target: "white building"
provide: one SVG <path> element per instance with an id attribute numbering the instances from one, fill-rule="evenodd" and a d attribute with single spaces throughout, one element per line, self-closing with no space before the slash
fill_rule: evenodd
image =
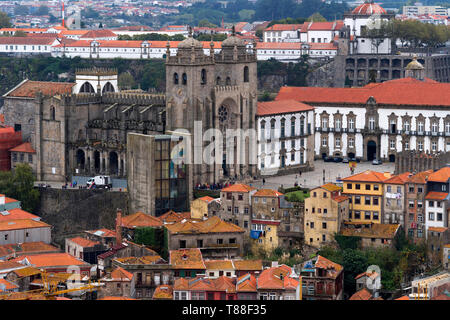
<path id="1" fill-rule="evenodd" d="M 26 55 L 43 54 L 50 55 L 52 51 L 52 48 L 60 43 L 55 37 L 0 37 L 0 53 L 3 53 L 17 55 Z"/>
<path id="2" fill-rule="evenodd" d="M 404 15 L 413 16 L 423 15 L 427 14 L 432 15 L 441 15 L 445 16 L 448 15 L 448 9 L 444 7 L 438 6 L 431 6 L 415 5 L 413 6 L 403 6 L 403 13 Z"/>
<path id="3" fill-rule="evenodd" d="M 32 219 L 18 219 L 14 220 L 0 221 L 0 245 L 20 243 L 27 242 L 38 242 L 42 241 L 48 244 L 51 242 L 51 226 L 41 221 L 37 221 Z"/>
<path id="4" fill-rule="evenodd" d="M 258 169 L 265 174 L 274 174 L 281 170 L 295 169 L 308 168 L 313 168 L 314 152 L 313 138 L 314 134 L 314 128 L 312 125 L 314 117 L 314 107 L 292 100 L 281 101 L 259 102 L 256 115 L 257 135 L 258 146 L 257 147 Z"/>
<path id="5" fill-rule="evenodd" d="M 344 27 L 344 22 L 340 20 L 330 22 L 305 22 L 302 26 L 300 31 L 301 37 L 301 42 L 314 43 L 328 43 L 332 42 L 335 37 L 339 35 L 339 31 Z"/>
<path id="6" fill-rule="evenodd" d="M 300 36 L 300 30 L 304 24 L 275 24 L 270 27 L 266 28 L 263 33 L 263 41 L 266 42 L 297 42 L 297 43 L 301 41 Z"/>
<path id="7" fill-rule="evenodd" d="M 448 228 L 448 210 L 450 202 L 450 167 L 448 166 L 440 169 L 430 174 L 427 180 L 427 193 L 425 197 L 425 228 L 427 232 L 430 227 L 441 228 Z"/>
<path id="8" fill-rule="evenodd" d="M 450 104 L 450 83 L 439 83 L 426 78 L 422 81 L 412 78 L 406 78 L 374 84 L 373 83 L 361 88 L 327 88 L 309 87 L 305 88 L 281 87 L 277 100 L 294 100 L 309 104 L 315 107 L 315 154 L 318 158 L 326 156 L 337 156 L 360 157 L 366 160 L 371 160 L 375 158 L 395 161 L 395 153 L 405 150 L 416 150 L 435 153 L 441 151 L 450 151 L 450 115 L 448 111 Z"/>

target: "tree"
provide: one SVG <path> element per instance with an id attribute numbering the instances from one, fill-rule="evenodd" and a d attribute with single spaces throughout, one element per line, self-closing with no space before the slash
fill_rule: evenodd
<path id="1" fill-rule="evenodd" d="M 10 28 L 11 26 L 10 17 L 5 13 L 1 11 L 0 12 L 0 28 Z"/>
<path id="2" fill-rule="evenodd" d="M 31 168 L 27 163 L 18 165 L 13 172 L 2 172 L 0 175 L 0 192 L 5 195 L 20 201 L 23 210 L 31 212 L 35 211 L 39 203 L 39 197 L 40 195 L 38 190 L 34 188 L 35 179 Z"/>
<path id="3" fill-rule="evenodd" d="M 121 73 L 118 78 L 118 84 L 121 89 L 132 89 L 135 85 L 135 80 L 132 75 L 128 72 L 123 72 L 125 73 Z"/>
<path id="4" fill-rule="evenodd" d="M 22 31 L 23 30 L 19 30 L 15 32 L 14 35 L 16 37 L 25 37 L 27 36 L 26 32 Z"/>
<path id="5" fill-rule="evenodd" d="M 224 41 L 227 37 L 227 35 L 225 34 L 213 34 L 212 36 L 212 40 L 215 41 Z M 211 34 L 201 34 L 197 36 L 196 39 L 200 41 L 210 41 L 211 39 Z"/>
<path id="6" fill-rule="evenodd" d="M 218 26 L 212 23 L 210 23 L 208 19 L 203 19 L 198 22 L 198 27 L 217 28 L 216 27 Z"/>
<path id="7" fill-rule="evenodd" d="M 239 11 L 238 14 L 241 21 L 251 21 L 253 18 L 255 14 L 255 10 L 243 9 Z"/>
<path id="8" fill-rule="evenodd" d="M 327 21 L 319 12 L 315 12 L 315 13 L 308 17 L 306 21 L 322 22 L 326 22 Z"/>

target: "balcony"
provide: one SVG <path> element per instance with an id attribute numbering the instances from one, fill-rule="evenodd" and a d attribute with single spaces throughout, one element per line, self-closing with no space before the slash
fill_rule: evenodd
<path id="1" fill-rule="evenodd" d="M 278 231 L 278 237 L 283 237 L 300 238 L 304 238 L 304 234 L 302 232 L 288 231 Z"/>

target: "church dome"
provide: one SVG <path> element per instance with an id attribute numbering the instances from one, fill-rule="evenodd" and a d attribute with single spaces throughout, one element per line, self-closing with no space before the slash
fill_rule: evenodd
<path id="1" fill-rule="evenodd" d="M 380 5 L 373 3 L 373 1 L 365 1 L 364 3 L 355 8 L 352 12 L 354 14 L 359 15 L 363 15 L 382 14 L 387 14 L 386 10 L 381 7 Z"/>
<path id="2" fill-rule="evenodd" d="M 423 70 L 424 68 L 422 64 L 421 63 L 417 61 L 417 57 L 415 56 L 414 56 L 412 61 L 406 66 L 406 70 Z"/>
<path id="3" fill-rule="evenodd" d="M 178 44 L 178 48 L 192 48 L 190 47 L 199 48 L 203 48 L 203 46 L 201 42 L 191 37 L 188 37 L 188 38 L 182 41 Z"/>
<path id="4" fill-rule="evenodd" d="M 233 35 L 229 37 L 222 42 L 222 47 L 233 47 L 235 46 L 240 47 L 245 46 L 245 44 L 244 40 L 237 37 Z"/>

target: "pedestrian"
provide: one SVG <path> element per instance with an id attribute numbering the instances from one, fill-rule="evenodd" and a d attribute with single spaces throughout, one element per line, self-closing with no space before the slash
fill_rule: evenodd
<path id="1" fill-rule="evenodd" d="M 263 177 L 262 183 L 263 181 L 263 186 L 265 183 L 265 179 Z"/>

